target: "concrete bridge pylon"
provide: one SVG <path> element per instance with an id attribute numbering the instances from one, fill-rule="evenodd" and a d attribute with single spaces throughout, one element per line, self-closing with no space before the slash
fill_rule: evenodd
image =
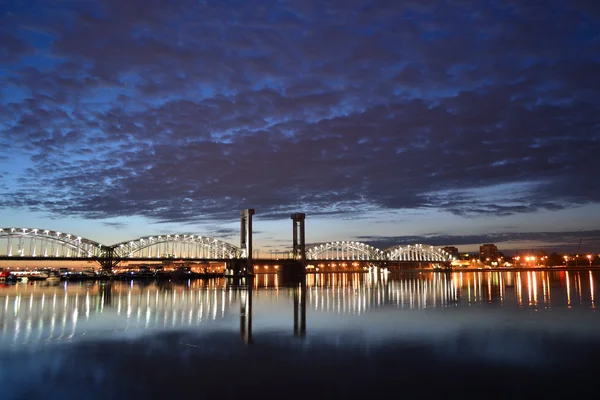
<path id="1" fill-rule="evenodd" d="M 301 261 L 303 265 L 306 260 L 306 253 L 305 230 L 305 213 L 295 213 L 290 215 L 293 222 L 293 255 L 294 259 Z"/>
<path id="2" fill-rule="evenodd" d="M 245 258 L 252 261 L 253 252 L 252 233 L 252 217 L 255 213 L 255 209 L 245 209 L 240 211 L 240 248 L 242 251 L 242 258 L 246 257 Z"/>

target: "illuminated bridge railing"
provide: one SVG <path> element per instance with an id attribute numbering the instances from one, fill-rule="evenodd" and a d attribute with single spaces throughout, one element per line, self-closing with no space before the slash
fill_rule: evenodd
<path id="1" fill-rule="evenodd" d="M 119 260 L 130 259 L 154 259 L 175 258 L 223 260 L 245 258 L 240 248 L 218 239 L 201 235 L 173 234 L 148 236 L 107 246 L 80 236 L 51 230 L 30 228 L 0 228 L 0 257 L 81 258 L 107 258 Z M 307 246 L 306 253 L 307 260 L 424 262 L 451 262 L 451 255 L 438 248 L 423 244 L 396 246 L 386 250 L 382 250 L 361 242 L 351 241 L 336 241 Z"/>
<path id="2" fill-rule="evenodd" d="M 197 235 L 191 235 L 176 234 L 172 235 L 161 235 L 144 237 L 110 246 L 114 249 L 115 256 L 121 258 L 163 258 L 167 257 L 180 258 L 211 259 L 233 259 L 242 257 L 242 251 L 238 248 L 228 243 L 214 238 Z"/>
<path id="3" fill-rule="evenodd" d="M 78 258 L 89 258 L 96 257 L 102 254 L 103 249 L 100 243 L 72 234 L 43 229 L 29 228 L 0 228 L 0 256 L 17 257 L 55 257 Z"/>
<path id="4" fill-rule="evenodd" d="M 337 241 L 333 242 L 323 243 L 309 246 L 306 250 L 306 260 L 382 260 L 386 258 L 384 252 L 374 247 L 364 243 L 352 241 Z"/>
<path id="5" fill-rule="evenodd" d="M 242 252 L 239 248 L 221 240 L 205 236 L 181 234 L 149 236 L 108 246 L 73 234 L 44 229 L 28 228 L 0 228 L 0 257 L 79 258 L 100 258 L 109 256 L 117 259 L 138 258 L 184 258 L 207 259 L 229 259 L 242 258 Z"/>
<path id="6" fill-rule="evenodd" d="M 362 260 L 369 261 L 376 261 L 380 260 L 385 261 L 410 262 L 447 262 L 451 261 L 451 255 L 443 250 L 430 245 L 423 244 L 407 245 L 399 245 L 385 250 L 381 250 L 364 243 L 351 241 L 338 241 L 311 245 L 306 249 L 306 256 L 307 260 L 321 260 L 358 261 Z"/>
<path id="7" fill-rule="evenodd" d="M 386 250 L 387 258 L 390 261 L 424 262 L 447 262 L 452 260 L 451 255 L 441 249 L 437 249 L 433 246 L 422 244 L 415 244 L 417 245 L 396 246 Z"/>

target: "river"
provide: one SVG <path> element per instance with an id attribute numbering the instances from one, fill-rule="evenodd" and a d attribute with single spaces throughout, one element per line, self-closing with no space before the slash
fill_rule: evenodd
<path id="1" fill-rule="evenodd" d="M 102 398 L 237 398 L 244 396 L 254 398 L 358 398 L 382 394 L 407 398 L 443 396 L 514 398 L 560 397 L 596 394 L 596 381 L 585 377 L 600 373 L 600 319 L 596 310 L 599 271 L 577 271 L 463 272 L 423 272 L 307 275 L 303 282 L 283 282 L 280 276 L 265 274 L 237 283 L 223 279 L 180 281 L 129 281 L 62 283 L 31 282 L 0 286 L 0 371 L 3 399 Z"/>

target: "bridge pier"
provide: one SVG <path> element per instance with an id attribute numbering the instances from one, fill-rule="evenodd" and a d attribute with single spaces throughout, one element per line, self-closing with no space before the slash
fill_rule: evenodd
<path id="1" fill-rule="evenodd" d="M 279 273 L 284 282 L 296 283 L 306 275 L 306 255 L 305 232 L 305 213 L 296 213 L 291 215 L 291 219 L 293 220 L 293 242 L 292 259 L 282 263 Z"/>
<path id="2" fill-rule="evenodd" d="M 253 275 L 253 256 L 252 233 L 252 217 L 255 213 L 255 209 L 245 209 L 240 211 L 240 248 L 242 252 L 241 258 L 228 260 L 226 262 L 225 276 L 234 277 Z"/>
<path id="3" fill-rule="evenodd" d="M 305 266 L 306 256 L 305 228 L 305 213 L 297 213 L 291 214 L 291 218 L 293 221 L 293 258 L 300 261 L 304 267 Z"/>
<path id="4" fill-rule="evenodd" d="M 255 213 L 255 209 L 246 209 L 240 211 L 240 247 L 242 250 L 242 258 L 245 254 L 245 267 L 243 267 L 244 275 L 253 274 L 253 262 L 252 227 L 252 217 Z"/>
<path id="5" fill-rule="evenodd" d="M 252 268 L 249 268 L 249 264 L 248 260 L 244 259 L 234 259 L 225 261 L 225 276 L 232 277 L 237 277 L 253 275 Z"/>
<path id="6" fill-rule="evenodd" d="M 120 258 L 115 256 L 115 251 L 114 247 L 105 247 L 101 253 L 100 257 L 96 258 L 95 260 L 101 267 L 104 272 L 112 272 L 112 269 L 119 264 L 123 260 Z"/>

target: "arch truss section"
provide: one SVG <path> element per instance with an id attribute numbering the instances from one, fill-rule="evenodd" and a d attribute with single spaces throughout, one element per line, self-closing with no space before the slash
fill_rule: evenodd
<path id="1" fill-rule="evenodd" d="M 102 254 L 102 244 L 76 235 L 51 230 L 34 228 L 0 228 L 0 256 L 9 257 L 38 257 L 42 258 L 46 257 L 83 258 L 89 258 L 96 257 Z"/>
<path id="2" fill-rule="evenodd" d="M 197 235 L 191 235 L 176 234 L 172 235 L 163 235 L 143 237 L 137 239 L 116 244 L 111 246 L 114 250 L 114 256 L 122 259 L 131 258 L 176 258 L 199 259 L 229 259 L 242 258 L 242 250 L 235 246 L 221 240 L 209 237 Z"/>
<path id="3" fill-rule="evenodd" d="M 353 241 L 335 241 L 307 246 L 306 253 L 307 260 L 345 260 L 349 261 L 354 260 L 381 260 L 385 259 L 385 252 L 367 244 Z"/>
<path id="4" fill-rule="evenodd" d="M 387 250 L 387 259 L 391 261 L 424 262 L 446 262 L 451 261 L 451 255 L 443 250 L 430 245 L 422 244 L 416 244 L 414 245 L 409 245 L 403 246 L 401 245 L 393 247 Z"/>

